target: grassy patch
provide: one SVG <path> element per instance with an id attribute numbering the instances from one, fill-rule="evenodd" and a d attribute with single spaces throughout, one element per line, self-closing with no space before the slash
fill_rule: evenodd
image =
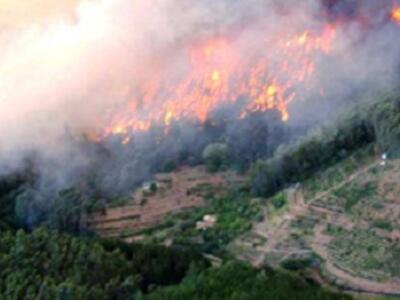
<path id="1" fill-rule="evenodd" d="M 343 230 L 335 231 L 334 238 L 329 246 L 330 253 L 337 265 L 342 268 L 350 271 L 358 276 L 375 280 L 384 280 L 397 275 L 396 271 L 400 266 L 400 256 L 396 257 L 392 244 L 386 239 L 370 231 L 358 229 L 350 231 Z"/>
<path id="2" fill-rule="evenodd" d="M 271 198 L 271 203 L 275 209 L 279 210 L 285 206 L 287 202 L 287 198 L 284 192 L 281 192 L 275 195 L 275 196 Z"/>
<path id="3" fill-rule="evenodd" d="M 372 227 L 378 228 L 383 230 L 392 231 L 393 229 L 393 227 L 390 221 L 382 219 L 380 219 L 372 222 Z"/>
<path id="4" fill-rule="evenodd" d="M 340 188 L 335 190 L 333 193 L 336 197 L 345 199 L 344 208 L 346 212 L 350 212 L 353 207 L 358 204 L 361 200 L 366 198 L 370 198 L 375 195 L 377 187 L 376 182 L 369 182 L 364 184 L 360 184 L 356 183 L 348 184 Z"/>

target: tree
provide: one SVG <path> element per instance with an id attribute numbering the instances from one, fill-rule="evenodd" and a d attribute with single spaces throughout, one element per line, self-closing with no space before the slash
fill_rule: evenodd
<path id="1" fill-rule="evenodd" d="M 222 143 L 212 143 L 207 146 L 204 150 L 202 156 L 205 163 L 208 171 L 213 172 L 215 172 L 219 170 L 223 167 L 228 165 L 229 159 L 229 148 L 226 144 Z"/>

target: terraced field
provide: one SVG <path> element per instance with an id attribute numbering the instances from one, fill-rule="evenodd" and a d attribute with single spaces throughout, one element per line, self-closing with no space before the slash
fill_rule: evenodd
<path id="1" fill-rule="evenodd" d="M 106 211 L 94 213 L 88 217 L 89 227 L 103 237 L 108 237 L 123 238 L 128 241 L 139 237 L 135 234 L 141 230 L 154 226 L 162 222 L 165 216 L 204 205 L 204 191 L 211 192 L 217 194 L 226 189 L 225 187 L 233 182 L 240 181 L 240 178 L 232 172 L 223 172 L 215 174 L 208 174 L 203 167 L 190 168 L 186 167 L 176 172 L 168 174 L 157 174 L 154 182 L 155 186 L 154 190 L 147 187 L 137 189 L 129 202 L 122 206 L 107 209 Z"/>
<path id="2" fill-rule="evenodd" d="M 318 281 L 353 291 L 360 291 L 375 294 L 400 295 L 400 184 L 400 160 L 389 160 L 383 165 L 380 158 L 373 154 L 372 149 L 364 149 L 341 163 L 321 172 L 311 179 L 280 193 L 269 199 L 250 199 L 245 202 L 234 203 L 230 200 L 216 200 L 229 186 L 245 179 L 229 172 L 209 174 L 202 168 L 184 168 L 168 175 L 157 175 L 156 182 L 160 183 L 156 190 L 138 189 L 128 204 L 91 215 L 89 219 L 91 227 L 102 236 L 122 238 L 128 241 L 143 239 L 166 243 L 174 241 L 203 245 L 203 249 L 214 248 L 213 239 L 220 239 L 220 244 L 237 257 L 258 266 L 267 265 L 292 269 L 307 268 Z M 198 231 L 195 225 L 204 215 L 218 213 L 218 227 L 210 231 Z M 200 210 L 196 208 L 210 206 L 214 201 L 216 206 Z M 253 222 L 252 228 L 246 226 Z M 189 212 L 178 216 L 183 211 Z M 225 240 L 230 240 L 226 247 Z M 242 234 L 238 239 L 236 233 Z"/>
<path id="3" fill-rule="evenodd" d="M 278 197 L 285 196 L 286 204 L 278 210 L 274 205 L 274 199 L 269 199 L 266 209 L 266 217 L 264 221 L 254 225 L 251 233 L 243 236 L 230 245 L 230 250 L 240 258 L 247 260 L 256 265 L 292 266 L 294 261 L 307 263 L 309 268 L 320 262 L 320 274 L 325 282 L 347 289 L 377 294 L 400 295 L 400 184 L 400 160 L 389 160 L 384 165 L 379 158 L 364 150 L 345 161 L 317 175 L 311 180 L 286 191 Z M 260 243 L 260 237 L 264 242 Z"/>

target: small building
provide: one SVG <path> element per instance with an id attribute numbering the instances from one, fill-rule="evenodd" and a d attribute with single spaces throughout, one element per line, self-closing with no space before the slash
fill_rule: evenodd
<path id="1" fill-rule="evenodd" d="M 153 193 L 158 189 L 158 185 L 156 181 L 149 181 L 144 183 L 143 182 L 141 189 L 144 194 L 149 194 Z"/>
<path id="2" fill-rule="evenodd" d="M 150 181 L 143 183 L 141 189 L 143 196 L 149 196 L 155 194 L 157 191 L 162 190 L 167 188 L 167 186 L 165 183 L 158 181 L 152 180 L 154 181 Z"/>
<path id="3" fill-rule="evenodd" d="M 205 230 L 214 227 L 217 221 L 217 216 L 215 215 L 205 215 L 202 221 L 198 221 L 196 224 L 196 229 L 199 230 Z"/>
<path id="4" fill-rule="evenodd" d="M 381 166 L 385 166 L 387 165 L 387 161 L 388 157 L 387 158 L 387 153 L 383 153 L 381 157 L 381 161 L 380 164 Z"/>

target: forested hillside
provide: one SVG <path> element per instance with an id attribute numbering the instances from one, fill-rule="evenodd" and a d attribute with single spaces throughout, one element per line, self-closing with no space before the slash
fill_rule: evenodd
<path id="1" fill-rule="evenodd" d="M 219 253 L 224 256 L 223 248 L 237 236 L 250 229 L 253 221 L 262 219 L 262 203 L 250 201 L 251 197 L 258 196 L 267 197 L 299 181 L 303 181 L 349 157 L 355 152 L 368 147 L 379 153 L 384 152 L 394 158 L 398 152 L 400 107 L 397 95 L 393 95 L 382 101 L 355 110 L 337 122 L 328 124 L 296 143 L 282 147 L 273 157 L 264 161 L 254 161 L 249 181 L 233 188 L 225 195 L 214 198 L 213 194 L 205 193 L 209 203 L 206 207 L 186 213 L 184 231 L 173 231 L 176 238 L 173 248 L 153 246 L 151 242 L 144 245 L 134 245 L 68 235 L 59 232 L 65 232 L 87 236 L 93 235 L 83 224 L 85 215 L 98 204 L 98 199 L 87 198 L 74 189 L 61 191 L 43 215 L 29 215 L 41 210 L 29 204 L 29 189 L 34 177 L 30 172 L 1 180 L 0 195 L 1 232 L 0 237 L 0 295 L 5 299 L 259 299 L 270 298 L 276 299 L 346 299 L 350 297 L 332 294 L 302 279 L 279 271 L 261 270 L 242 264 L 233 262 L 223 263 L 220 268 L 210 267 L 200 254 L 192 251 L 192 246 L 201 251 Z M 231 148 L 225 143 L 208 145 L 203 154 L 203 161 L 211 173 L 236 166 L 237 162 Z M 220 219 L 215 228 L 200 233 L 206 243 L 199 247 L 192 243 L 200 234 L 191 228 L 205 213 L 217 213 Z M 29 229 L 30 218 L 41 220 L 48 229 L 43 228 L 26 233 L 18 228 L 24 227 Z M 145 232 L 151 237 L 157 233 L 151 229 Z M 179 217 L 168 221 L 173 225 L 179 221 Z"/>
<path id="2" fill-rule="evenodd" d="M 0 299 L 7 299 L 112 299 L 132 299 L 133 295 L 142 292 L 147 292 L 151 287 L 174 284 L 178 283 L 191 268 L 201 268 L 207 265 L 200 256 L 190 252 L 156 246 L 129 245 L 115 242 L 86 239 L 60 234 L 43 229 L 38 229 L 29 234 L 25 233 L 21 230 L 15 233 L 11 232 L 0 232 Z"/>
<path id="3" fill-rule="evenodd" d="M 400 296 L 400 0 L 157 0 L 0 0 L 0 300 L 385 300 Z"/>
<path id="4" fill-rule="evenodd" d="M 325 299 L 350 299 L 350 296 L 339 296 L 327 291 L 298 277 L 270 270 L 258 270 L 244 264 L 232 262 L 217 268 L 208 266 L 199 256 L 182 251 L 155 246 L 128 245 L 109 242 L 82 239 L 50 232 L 44 229 L 39 229 L 30 234 L 19 231 L 15 234 L 9 232 L 0 234 L 0 299 L 29 299 L 56 300 L 73 299 L 80 300 L 119 299 L 123 300 L 132 299 L 222 299 L 273 299 L 310 299 L 314 300 Z M 171 287 L 164 288 L 167 284 Z"/>
<path id="5" fill-rule="evenodd" d="M 369 145 L 374 145 L 375 151 L 381 154 L 386 153 L 393 158 L 399 154 L 400 144 L 400 97 L 398 91 L 387 95 L 382 99 L 363 105 L 359 105 L 349 110 L 333 123 L 329 123 L 319 127 L 293 145 L 282 146 L 272 158 L 254 164 L 252 172 L 251 185 L 254 194 L 260 196 L 270 196 L 283 188 L 300 181 L 306 180 L 316 173 L 347 158 L 355 151 Z"/>

